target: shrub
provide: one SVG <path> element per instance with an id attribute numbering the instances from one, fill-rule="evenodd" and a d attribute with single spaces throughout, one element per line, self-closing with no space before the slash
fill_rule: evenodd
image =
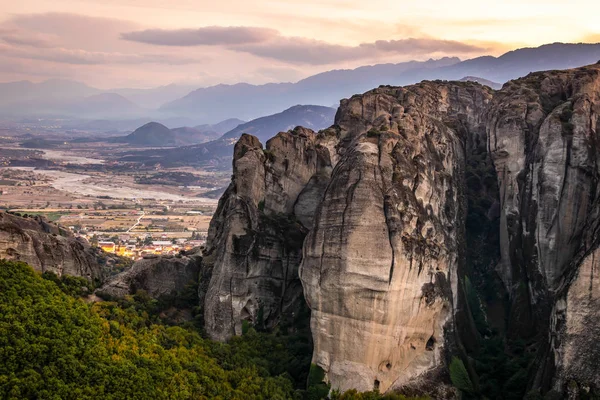
<path id="1" fill-rule="evenodd" d="M 467 393 L 472 393 L 474 389 L 471 380 L 462 360 L 457 357 L 453 357 L 449 368 L 451 380 L 453 385 L 460 390 Z"/>
<path id="2" fill-rule="evenodd" d="M 275 158 L 274 153 L 270 150 L 265 149 L 264 151 L 263 149 L 263 153 L 268 161 L 270 162 L 274 162 Z"/>
<path id="3" fill-rule="evenodd" d="M 368 131 L 366 136 L 370 138 L 373 137 L 379 137 L 381 132 L 377 129 L 375 128 L 373 128 Z"/>

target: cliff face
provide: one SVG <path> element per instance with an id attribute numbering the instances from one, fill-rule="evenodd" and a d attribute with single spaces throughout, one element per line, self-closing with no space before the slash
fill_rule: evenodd
<path id="1" fill-rule="evenodd" d="M 323 369 L 333 388 L 362 390 L 421 387 L 432 381 L 439 390 L 432 397 L 446 397 L 444 370 L 449 354 L 477 357 L 481 335 L 493 335 L 506 345 L 525 340 L 528 352 L 538 352 L 535 361 L 522 368 L 518 390 L 535 389 L 565 391 L 566 384 L 600 388 L 597 337 L 600 332 L 600 234 L 599 180 L 600 64 L 573 70 L 536 73 L 507 84 L 498 92 L 474 83 L 428 82 L 402 88 L 382 87 L 341 102 L 334 126 L 317 134 L 301 128 L 275 136 L 264 149 L 255 137 L 243 136 L 235 147 L 233 179 L 211 223 L 200 282 L 207 332 L 220 341 L 241 332 L 242 321 L 274 327 L 281 317 L 294 312 L 303 295 L 311 310 L 311 326 L 314 342 L 313 362 Z M 469 274 L 479 290 L 495 292 L 487 299 L 479 299 L 471 284 L 462 281 Z M 475 330 L 469 307 L 477 307 L 478 325 Z M 485 316 L 480 308 L 480 300 L 495 309 Z M 476 388 L 476 369 L 464 358 Z M 471 286 L 468 303 L 462 289 Z"/>
<path id="2" fill-rule="evenodd" d="M 497 172 L 500 188 L 501 214 L 500 222 L 501 260 L 498 269 L 510 295 L 509 334 L 518 337 L 541 337 L 542 344 L 538 356 L 542 364 L 532 385 L 561 390 L 570 378 L 581 384 L 600 386 L 600 371 L 595 334 L 600 326 L 598 264 L 599 191 L 598 182 L 600 175 L 598 163 L 600 107 L 600 64 L 572 70 L 537 73 L 509 83 L 495 97 L 489 112 L 489 145 Z"/>
<path id="3" fill-rule="evenodd" d="M 78 240 L 67 231 L 38 217 L 30 218 L 24 218 L 2 212 L 0 216 L 0 258 L 22 261 L 30 265 L 35 269 L 42 272 L 49 271 L 53 272 L 60 276 L 64 274 L 83 277 L 92 280 L 102 280 L 104 276 L 103 268 L 98 261 L 100 251 L 89 246 L 86 242 Z"/>
<path id="4" fill-rule="evenodd" d="M 457 276 L 464 223 L 463 173 L 464 157 L 464 140 L 468 135 L 485 133 L 480 116 L 491 96 L 489 89 L 473 84 L 445 84 L 428 82 L 405 88 L 380 88 L 342 102 L 336 118 L 340 139 L 337 151 L 339 158 L 305 244 L 300 274 L 307 301 L 312 311 L 311 325 L 314 341 L 313 362 L 323 368 L 333 388 L 387 391 L 390 387 L 407 385 L 417 377 L 444 365 L 445 329 L 452 330 L 454 309 L 457 299 Z"/>
<path id="5" fill-rule="evenodd" d="M 243 135 L 235 146 L 232 183 L 221 198 L 215 215 L 211 221 L 200 281 L 200 296 L 204 306 L 205 329 L 212 338 L 224 340 L 235 334 L 241 334 L 243 320 L 255 325 L 273 327 L 282 315 L 298 309 L 298 303 L 302 298 L 302 290 L 297 271 L 301 256 L 302 243 L 316 206 L 324 176 L 328 174 L 330 162 L 327 149 L 317 143 L 316 134 L 308 129 L 298 128 L 293 131 L 279 134 L 267 142 L 266 150 L 254 136 Z"/>
<path id="6" fill-rule="evenodd" d="M 268 142 L 265 151 L 255 137 L 244 135 L 234 149 L 234 175 L 211 223 L 200 283 L 200 295 L 204 305 L 205 328 L 211 337 L 222 340 L 241 332 L 243 320 L 272 327 L 284 315 L 294 311 L 302 297 L 298 266 L 306 300 L 312 311 L 311 324 L 315 348 L 312 362 L 323 368 L 332 387 L 341 389 L 380 390 L 409 385 L 426 374 L 431 378 L 443 370 L 447 340 L 453 342 L 454 318 L 459 311 L 458 271 L 463 248 L 465 204 L 463 189 L 466 140 L 485 139 L 484 110 L 491 98 L 491 90 L 478 84 L 429 82 L 405 88 L 383 87 L 342 102 L 334 126 L 317 134 L 304 128 L 280 134 Z"/>

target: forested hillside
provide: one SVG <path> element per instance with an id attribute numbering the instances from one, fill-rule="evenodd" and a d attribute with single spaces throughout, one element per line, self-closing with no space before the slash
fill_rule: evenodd
<path id="1" fill-rule="evenodd" d="M 61 277 L 48 273 L 41 275 L 25 264 L 0 260 L 0 398 L 7 399 L 290 399 L 318 399 L 324 397 L 330 388 L 316 381 L 306 390 L 311 350 L 309 331 L 293 329 L 288 325 L 268 334 L 248 326 L 243 335 L 224 344 L 204 339 L 195 323 L 184 326 L 168 326 L 157 317 L 165 303 L 150 299 L 142 292 L 123 301 L 89 303 L 80 297 L 88 283 L 83 278 Z M 382 396 L 375 392 L 363 394 L 350 392 L 343 394 L 334 393 L 334 399 L 405 399 L 398 395 Z M 311 376 L 319 376 L 312 369 Z"/>

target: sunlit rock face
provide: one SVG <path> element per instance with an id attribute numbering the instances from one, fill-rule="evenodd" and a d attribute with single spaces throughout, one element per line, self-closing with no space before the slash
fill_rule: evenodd
<path id="1" fill-rule="evenodd" d="M 311 326 L 314 342 L 313 363 L 322 368 L 333 389 L 386 390 L 398 388 L 443 387 L 448 380 L 445 372 L 449 354 L 460 354 L 471 332 L 474 352 L 477 342 L 462 291 L 465 272 L 466 149 L 486 142 L 497 176 L 500 198 L 494 202 L 494 215 L 500 218 L 500 260 L 496 269 L 508 298 L 506 335 L 511 339 L 525 339 L 538 354 L 530 372 L 528 388 L 565 392 L 565 387 L 600 387 L 600 350 L 599 231 L 600 225 L 599 180 L 600 64 L 572 70 L 537 73 L 508 83 L 498 92 L 474 83 L 428 82 L 402 88 L 382 87 L 342 101 L 333 127 L 317 133 L 301 128 L 278 135 L 263 148 L 256 138 L 244 135 L 235 147 L 233 179 L 212 221 L 200 276 L 200 291 L 208 335 L 221 341 L 241 332 L 243 320 L 273 328 L 284 316 L 293 314 L 304 298 L 311 310 Z M 441 390 L 434 398 L 443 398 L 450 392 Z"/>
<path id="2" fill-rule="evenodd" d="M 489 112 L 488 139 L 500 186 L 501 216 L 501 260 L 498 269 L 511 297 L 508 334 L 518 338 L 541 336 L 547 344 L 539 348 L 539 368 L 533 379 L 533 385 L 562 392 L 569 379 L 581 385 L 599 385 L 600 369 L 597 356 L 600 352 L 597 337 L 600 321 L 598 286 L 597 232 L 600 220 L 598 213 L 598 182 L 600 175 L 598 160 L 600 138 L 598 132 L 600 109 L 600 64 L 572 70 L 536 73 L 509 83 L 495 96 Z"/>
<path id="3" fill-rule="evenodd" d="M 480 85 L 427 82 L 404 88 L 383 87 L 343 101 L 336 117 L 339 140 L 336 150 L 337 162 L 305 243 L 300 274 L 306 299 L 312 311 L 311 327 L 314 340 L 313 362 L 324 369 L 333 388 L 384 391 L 409 384 L 445 365 L 444 351 L 447 330 L 452 330 L 461 242 L 464 226 L 463 170 L 464 160 L 464 140 L 469 135 L 486 133 L 482 123 L 483 111 L 491 97 L 491 90 Z"/>
<path id="4" fill-rule="evenodd" d="M 224 340 L 236 334 L 241 334 L 243 320 L 255 325 L 271 327 L 278 323 L 282 316 L 297 311 L 302 300 L 302 290 L 297 271 L 301 257 L 302 243 L 308 229 L 331 170 L 328 150 L 318 144 L 317 135 L 309 129 L 299 128 L 292 131 L 279 134 L 267 142 L 266 148 L 253 136 L 243 135 L 235 146 L 232 182 L 220 201 L 215 215 L 211 221 L 200 281 L 200 296 L 204 305 L 205 329 L 213 339 Z"/>
<path id="5" fill-rule="evenodd" d="M 2 212 L 0 216 L 0 258 L 25 262 L 37 270 L 43 272 L 49 271 L 59 275 L 66 275 L 79 276 L 91 280 L 101 281 L 104 277 L 105 271 L 98 261 L 101 253 L 97 248 L 92 248 L 87 242 L 75 238 L 69 231 L 47 221 L 40 217 L 33 217 L 25 218 Z"/>

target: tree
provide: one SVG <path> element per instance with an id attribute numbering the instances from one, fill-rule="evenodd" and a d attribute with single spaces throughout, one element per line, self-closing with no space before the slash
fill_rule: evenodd
<path id="1" fill-rule="evenodd" d="M 450 375 L 452 383 L 455 387 L 464 392 L 468 393 L 472 393 L 474 389 L 470 378 L 462 360 L 457 357 L 453 357 L 449 367 Z"/>

